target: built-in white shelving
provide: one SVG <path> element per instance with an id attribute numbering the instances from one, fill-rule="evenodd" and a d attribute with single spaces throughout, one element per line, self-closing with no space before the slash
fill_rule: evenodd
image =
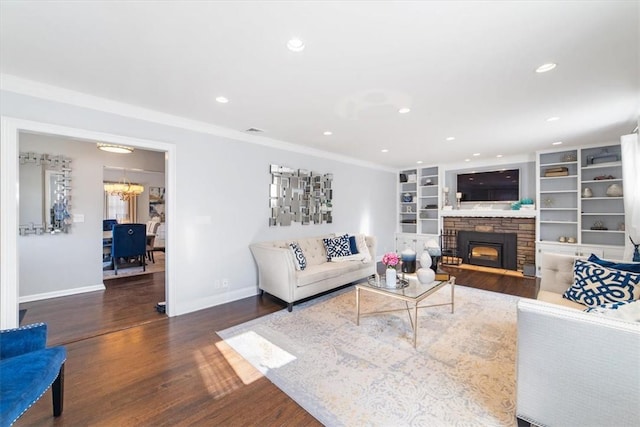
<path id="1" fill-rule="evenodd" d="M 601 245 L 605 247 L 623 247 L 625 238 L 624 225 L 624 196 L 608 195 L 608 190 L 613 184 L 622 187 L 622 168 L 620 144 L 610 144 L 565 150 L 560 150 L 538 153 L 538 200 L 540 213 L 537 230 L 539 243 L 556 243 L 551 247 L 556 251 L 560 245 L 573 245 L 565 242 L 570 238 L 580 245 L 595 245 L 591 249 Z M 575 251 L 570 248 L 568 252 Z"/>

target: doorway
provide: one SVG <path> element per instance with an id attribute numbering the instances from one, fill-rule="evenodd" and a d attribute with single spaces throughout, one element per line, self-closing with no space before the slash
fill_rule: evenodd
<path id="1" fill-rule="evenodd" d="M 0 175 L 1 181 L 0 208 L 3 212 L 0 222 L 0 234 L 2 238 L 0 244 L 0 279 L 3 283 L 0 287 L 0 329 L 12 328 L 18 325 L 20 278 L 20 245 L 18 233 L 19 220 L 17 207 L 19 178 L 18 169 L 19 140 L 22 133 L 34 133 L 77 140 L 95 147 L 96 141 L 100 141 L 163 152 L 164 154 L 167 194 L 175 194 L 175 156 L 176 148 L 174 144 L 140 139 L 42 123 L 2 117 L 3 142 L 0 147 Z M 164 275 L 167 315 L 172 316 L 176 311 L 173 306 L 175 280 L 172 276 L 170 265 L 173 261 L 171 252 L 173 225 L 168 222 L 166 232 L 167 261 L 168 266 Z M 166 203 L 167 215 L 173 219 L 175 210 L 174 201 L 170 196 Z M 72 221 L 83 222 L 83 213 L 71 210 L 73 214 L 78 213 L 78 217 L 74 217 Z M 60 236 L 38 236 L 43 239 L 49 238 L 54 239 Z M 99 240 L 101 231 L 97 231 L 96 240 Z M 102 183 L 102 176 L 98 176 L 98 181 Z M 99 267 L 102 263 L 98 258 Z"/>

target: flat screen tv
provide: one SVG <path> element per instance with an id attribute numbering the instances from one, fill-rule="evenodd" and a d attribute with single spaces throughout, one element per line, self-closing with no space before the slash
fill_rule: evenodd
<path id="1" fill-rule="evenodd" d="M 461 174 L 457 174 L 457 192 L 462 193 L 461 201 L 474 202 L 507 202 L 519 200 L 520 190 L 519 169 L 512 169 L 508 170 L 502 170 Z"/>

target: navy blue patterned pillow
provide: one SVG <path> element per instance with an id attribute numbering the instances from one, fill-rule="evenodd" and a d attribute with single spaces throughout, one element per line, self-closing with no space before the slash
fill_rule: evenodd
<path id="1" fill-rule="evenodd" d="M 603 312 L 606 310 L 616 310 L 623 306 L 624 306 L 633 302 L 634 301 L 619 301 L 621 302 L 609 303 L 593 307 L 589 307 L 583 310 L 585 312 Z"/>
<path id="2" fill-rule="evenodd" d="M 609 303 L 625 301 L 630 301 L 640 299 L 640 274 L 612 269 L 584 260 L 577 259 L 574 265 L 574 284 L 564 293 L 563 297 L 590 307 L 594 307 Z"/>
<path id="3" fill-rule="evenodd" d="M 327 253 L 327 257 L 329 261 L 334 257 L 340 257 L 352 255 L 350 248 L 349 239 L 348 235 L 344 235 L 331 238 L 323 238 L 323 242 Z"/>
<path id="4" fill-rule="evenodd" d="M 306 268 L 307 264 L 306 258 L 302 250 L 296 242 L 293 242 L 289 244 L 294 257 L 294 263 L 297 270 L 303 270 Z"/>

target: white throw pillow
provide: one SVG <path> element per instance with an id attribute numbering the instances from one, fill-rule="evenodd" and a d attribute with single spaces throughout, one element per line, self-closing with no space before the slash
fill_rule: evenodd
<path id="1" fill-rule="evenodd" d="M 362 261 L 365 262 L 369 262 L 372 260 L 372 256 L 366 243 L 366 240 L 365 235 L 361 234 L 357 234 L 359 235 L 356 235 L 356 244 L 358 251 L 358 253 L 362 255 L 363 257 Z"/>
<path id="2" fill-rule="evenodd" d="M 596 307 L 590 307 L 584 310 L 585 312 L 589 312 L 594 314 L 631 322 L 640 322 L 640 300 L 633 301 L 630 301 L 606 304 Z"/>

